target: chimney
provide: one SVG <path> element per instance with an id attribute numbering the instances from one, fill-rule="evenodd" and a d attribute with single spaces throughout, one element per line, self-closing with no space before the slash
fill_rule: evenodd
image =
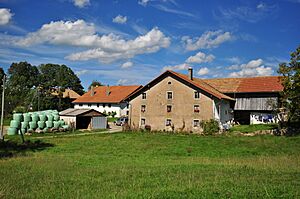
<path id="1" fill-rule="evenodd" d="M 106 92 L 106 96 L 109 96 L 110 94 L 110 89 L 109 85 L 107 85 Z"/>
<path id="2" fill-rule="evenodd" d="M 94 96 L 94 86 L 91 86 L 90 92 L 91 91 L 90 95 L 93 96 Z"/>
<path id="3" fill-rule="evenodd" d="M 189 67 L 188 70 L 189 79 L 192 80 L 193 80 L 193 68 L 191 67 Z"/>

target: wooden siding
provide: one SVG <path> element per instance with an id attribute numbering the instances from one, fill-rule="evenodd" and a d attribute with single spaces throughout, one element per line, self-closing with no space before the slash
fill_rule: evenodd
<path id="1" fill-rule="evenodd" d="M 234 110 L 272 110 L 272 106 L 269 103 L 273 101 L 276 105 L 277 104 L 278 98 L 276 97 L 269 97 L 267 98 L 236 98 L 236 102 L 235 105 Z"/>

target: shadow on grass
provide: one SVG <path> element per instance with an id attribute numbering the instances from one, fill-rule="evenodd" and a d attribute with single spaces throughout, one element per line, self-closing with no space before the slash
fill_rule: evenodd
<path id="1" fill-rule="evenodd" d="M 13 141 L 7 140 L 9 141 L 0 141 L 0 159 L 6 158 L 10 158 L 16 156 L 26 156 L 26 153 L 29 151 L 35 152 L 37 151 L 41 151 L 47 148 L 52 147 L 55 145 L 53 144 L 44 142 L 40 140 L 37 140 L 33 142 L 31 141 L 30 140 L 23 143 L 18 143 L 17 141 Z"/>

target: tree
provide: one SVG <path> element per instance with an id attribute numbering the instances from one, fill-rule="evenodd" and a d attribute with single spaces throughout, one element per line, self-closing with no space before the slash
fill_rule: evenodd
<path id="1" fill-rule="evenodd" d="M 3 83 L 2 79 L 3 81 L 3 77 L 5 74 L 3 68 L 0 68 L 0 86 L 1 84 L 0 89 L 0 94 L 1 92 L 0 96 L 1 96 L 2 92 L 2 87 Z M 2 97 L 0 97 L 0 98 L 1 98 Z M 1 103 L 1 102 L 0 101 L 0 103 Z"/>
<path id="2" fill-rule="evenodd" d="M 81 95 L 84 93 L 82 85 L 80 79 L 76 75 L 70 68 L 65 65 L 52 64 L 43 64 L 39 66 L 40 75 L 39 82 L 40 80 L 39 89 L 39 97 L 42 102 L 44 102 L 40 104 L 40 109 L 56 109 L 61 110 L 66 108 L 70 108 L 72 105 L 70 99 L 66 98 L 62 98 L 62 95 L 65 89 L 71 89 Z M 53 93 L 59 93 L 56 97 Z M 35 103 L 35 107 L 37 106 Z"/>
<path id="3" fill-rule="evenodd" d="M 280 63 L 278 72 L 283 75 L 282 80 L 282 84 L 284 88 L 282 93 L 281 94 L 283 106 L 285 108 L 288 110 L 288 123 L 291 124 L 299 124 L 300 120 L 300 45 L 296 50 L 295 52 L 291 53 L 290 63 Z"/>
<path id="4" fill-rule="evenodd" d="M 96 80 L 93 80 L 89 87 L 88 88 L 89 91 L 93 85 L 93 87 L 103 86 L 103 84 Z"/>
<path id="5" fill-rule="evenodd" d="M 32 65 L 26 62 L 21 62 L 17 63 L 12 63 L 8 70 L 8 81 L 6 94 L 6 98 L 5 103 L 6 101 L 5 110 L 6 114 L 11 113 L 14 109 L 15 107 L 19 106 L 23 106 L 28 107 L 30 100 L 31 102 L 32 94 L 32 89 L 35 89 L 38 84 L 39 76 L 39 72 L 36 66 L 32 66 Z"/>

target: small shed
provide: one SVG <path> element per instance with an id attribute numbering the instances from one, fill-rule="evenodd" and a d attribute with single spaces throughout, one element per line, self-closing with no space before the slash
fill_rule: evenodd
<path id="1" fill-rule="evenodd" d="M 77 129 L 106 129 L 107 127 L 107 119 L 105 115 L 104 114 L 93 109 L 79 109 L 69 108 L 59 113 L 60 117 L 60 119 L 64 119 L 65 123 L 76 128 Z"/>

